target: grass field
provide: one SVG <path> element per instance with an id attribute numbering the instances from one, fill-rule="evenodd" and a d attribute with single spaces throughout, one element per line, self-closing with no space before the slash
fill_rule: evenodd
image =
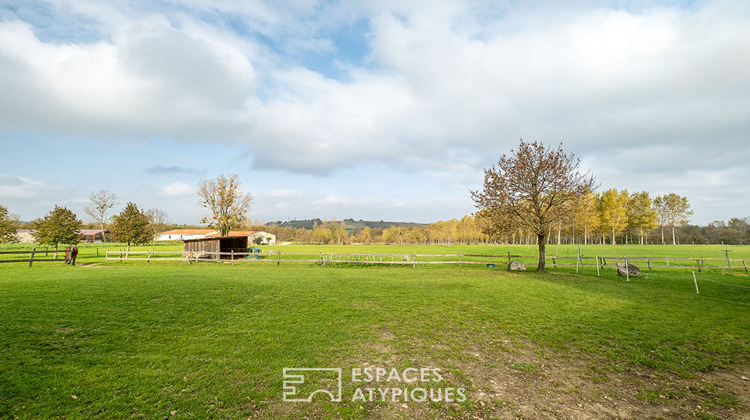
<path id="1" fill-rule="evenodd" d="M 550 269 L 545 273 L 515 273 L 479 266 L 366 266 L 260 262 L 243 264 L 160 262 L 103 263 L 103 251 L 83 246 L 77 265 L 0 263 L 0 418 L 253 418 L 604 418 L 748 418 L 750 412 L 750 280 L 741 269 L 723 277 L 718 270 L 696 274 L 701 294 L 697 294 L 690 269 L 656 269 L 628 282 L 611 270 L 576 272 L 573 268 Z M 283 401 L 283 368 L 337 367 L 343 370 L 342 402 L 332 402 L 320 395 L 310 403 Z M 750 258 L 744 247 L 581 246 L 583 255 L 696 257 L 723 258 L 722 249 L 732 249 L 731 258 Z M 449 252 L 507 254 L 504 246 L 402 247 L 290 246 L 272 248 L 300 252 L 438 253 Z M 408 383 L 394 379 L 367 383 L 352 381 L 352 369 L 379 368 L 402 373 L 408 368 L 440 369 L 442 381 Z M 465 400 L 423 402 L 394 397 L 394 388 L 411 391 L 420 386 L 429 390 L 465 389 Z M 578 248 L 551 245 L 549 253 L 576 255 Z M 535 253 L 535 248 L 513 247 L 516 254 Z M 319 384 L 331 385 L 321 376 Z"/>

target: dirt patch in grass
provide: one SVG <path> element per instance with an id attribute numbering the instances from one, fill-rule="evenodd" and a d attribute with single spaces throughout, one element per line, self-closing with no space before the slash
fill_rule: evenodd
<path id="1" fill-rule="evenodd" d="M 458 362 L 456 366 L 471 383 L 465 386 L 471 389 L 469 399 L 476 403 L 472 415 L 482 418 L 544 418 L 567 419 L 632 418 L 712 418 L 737 419 L 750 417 L 750 381 L 744 379 L 750 376 L 750 366 L 736 365 L 724 370 L 695 374 L 693 378 L 686 379 L 672 374 L 653 371 L 641 366 L 620 365 L 585 354 L 563 355 L 540 350 L 527 345 L 522 348 L 514 347 L 511 352 L 469 351 L 471 357 Z"/>

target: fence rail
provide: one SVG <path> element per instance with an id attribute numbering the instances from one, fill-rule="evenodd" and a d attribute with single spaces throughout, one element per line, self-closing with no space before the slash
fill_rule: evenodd
<path id="1" fill-rule="evenodd" d="M 12 251 L 0 251 L 0 263 L 11 263 L 28 262 L 31 268 L 34 262 L 54 262 L 65 261 L 65 259 L 57 258 L 59 254 L 65 255 L 65 250 L 51 250 L 47 249 L 38 251 L 34 247 L 32 250 Z M 30 258 L 12 259 L 6 259 L 1 256 L 6 255 L 26 255 L 28 254 Z M 37 258 L 36 256 L 43 253 L 45 257 L 48 257 L 50 253 L 54 254 L 54 258 Z"/>
<path id="2" fill-rule="evenodd" d="M 454 264 L 465 265 L 499 265 L 508 264 L 515 259 L 533 265 L 538 261 L 538 255 L 488 254 L 416 254 L 358 253 L 336 253 L 282 252 L 278 250 L 259 253 L 233 252 L 169 251 L 148 251 L 106 250 L 105 262 L 116 261 L 182 261 L 189 262 L 208 261 L 227 262 L 231 263 L 271 261 L 278 265 L 282 262 L 317 263 L 322 265 L 347 263 L 355 264 L 419 265 Z M 660 268 L 704 270 L 712 269 L 732 272 L 732 265 L 748 274 L 748 268 L 746 259 L 667 257 L 583 256 L 564 256 L 548 255 L 545 264 L 554 268 L 561 267 L 574 267 L 578 269 L 616 267 L 626 263 L 638 265 L 644 270 L 651 270 Z"/>

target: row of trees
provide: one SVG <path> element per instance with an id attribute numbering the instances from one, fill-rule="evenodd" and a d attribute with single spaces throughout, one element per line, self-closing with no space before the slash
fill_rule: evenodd
<path id="1" fill-rule="evenodd" d="M 56 206 L 47 215 L 32 222 L 29 227 L 34 230 L 35 242 L 42 244 L 52 246 L 57 249 L 61 244 L 73 245 L 79 243 L 81 239 L 80 230 L 85 226 L 75 213 L 65 207 Z M 117 241 L 124 242 L 130 247 L 131 243 L 142 244 L 151 241 L 157 231 L 158 223 L 154 222 L 155 218 L 137 207 L 135 203 L 127 203 L 126 207 L 118 214 L 111 217 L 111 231 Z M 13 242 L 17 240 L 16 231 L 21 226 L 17 216 L 9 215 L 6 207 L 0 205 L 0 241 L 5 242 Z M 102 221 L 101 226 L 103 231 L 105 226 Z"/>
<path id="2" fill-rule="evenodd" d="M 692 213 L 687 198 L 672 193 L 652 198 L 647 191 L 630 193 L 626 190 L 618 190 L 613 188 L 600 193 L 586 191 L 570 200 L 562 207 L 556 225 L 549 224 L 548 243 L 552 238 L 552 234 L 556 233 L 556 243 L 611 243 L 636 243 L 643 244 L 656 242 L 649 236 L 659 227 L 660 243 L 666 244 L 665 229 L 671 231 L 671 243 L 677 244 L 676 228 L 687 224 Z"/>

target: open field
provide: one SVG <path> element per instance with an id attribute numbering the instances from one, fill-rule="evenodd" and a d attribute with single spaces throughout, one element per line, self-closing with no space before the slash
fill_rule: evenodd
<path id="1" fill-rule="evenodd" d="M 656 269 L 628 282 L 610 270 L 575 273 L 573 268 L 550 269 L 547 273 L 515 273 L 478 266 L 372 266 L 256 263 L 238 264 L 163 262 L 103 263 L 104 253 L 82 245 L 77 267 L 53 263 L 0 265 L 0 418 L 122 418 L 126 417 L 223 418 L 579 418 L 745 418 L 750 416 L 750 279 L 741 272 L 724 276 L 715 270 L 698 274 L 699 295 L 689 269 Z M 330 402 L 320 395 L 311 403 L 282 401 L 283 368 L 328 367 L 343 369 L 342 402 Z M 750 258 L 744 247 L 581 246 L 583 255 L 634 256 L 723 257 L 722 249 L 733 249 L 730 258 Z M 507 253 L 505 246 L 398 247 L 302 246 L 270 247 L 290 252 L 393 253 Z M 352 368 L 439 368 L 443 380 L 426 384 L 382 380 L 377 383 L 352 382 Z M 439 390 L 465 388 L 465 400 L 431 402 L 407 401 L 393 393 L 356 400 L 358 388 L 411 389 L 422 386 Z M 576 255 L 577 247 L 550 245 L 548 253 Z M 509 252 L 533 255 L 535 248 L 522 246 Z"/>

